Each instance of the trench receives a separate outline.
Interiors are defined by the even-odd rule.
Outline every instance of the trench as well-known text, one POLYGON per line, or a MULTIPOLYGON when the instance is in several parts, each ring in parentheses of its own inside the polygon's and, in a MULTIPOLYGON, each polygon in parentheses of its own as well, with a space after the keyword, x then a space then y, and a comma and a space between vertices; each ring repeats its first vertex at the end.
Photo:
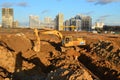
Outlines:
POLYGON ((80 62, 81 63, 87 68, 94 74, 98 77, 99 77, 100 80, 120 80, 120 78, 118 78, 120 74, 119 75, 118 71, 111 69, 107 67, 100 65, 102 66, 96 66, 98 65, 94 63, 91 57, 86 55, 87 54, 81 54, 78 58, 78 59, 80 62))

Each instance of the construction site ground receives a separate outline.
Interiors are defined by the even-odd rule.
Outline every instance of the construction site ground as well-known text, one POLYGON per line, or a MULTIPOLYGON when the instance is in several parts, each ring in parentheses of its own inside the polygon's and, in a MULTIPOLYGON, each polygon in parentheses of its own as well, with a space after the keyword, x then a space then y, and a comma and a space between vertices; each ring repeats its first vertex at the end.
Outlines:
POLYGON ((32 29, 4 29, 0 28, 0 80, 120 80, 120 34, 105 34, 101 33, 101 34, 89 32, 79 31, 81 32, 67 31, 61 31, 61 32, 65 37, 65 35, 69 35, 75 37, 81 37, 85 39, 86 41, 86 46, 82 46, 70 47, 65 50, 67 51, 62 52, 61 48, 62 46, 58 37, 54 35, 42 34, 40 34, 40 32, 46 31, 44 30, 39 30, 39 34, 40 39, 40 51, 36 53, 33 49, 33 48, 36 38, 34 34, 34 30, 32 29))

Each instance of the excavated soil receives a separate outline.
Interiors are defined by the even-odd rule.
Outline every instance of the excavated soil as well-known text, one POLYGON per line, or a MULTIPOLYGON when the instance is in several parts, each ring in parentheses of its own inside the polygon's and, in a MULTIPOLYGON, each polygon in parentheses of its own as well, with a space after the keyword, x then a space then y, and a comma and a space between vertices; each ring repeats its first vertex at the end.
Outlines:
POLYGON ((36 53, 33 49, 35 42, 36 38, 34 34, 34 30, 30 29, 0 29, 0 80, 120 80, 120 35, 118 34, 96 34, 88 32, 60 32, 64 35, 71 35, 74 37, 82 37, 86 40, 87 44, 86 46, 81 46, 73 47, 69 48, 64 52, 61 51, 61 46, 59 38, 57 36, 53 35, 40 34, 40 32, 45 31, 43 30, 39 30, 40 44, 40 51, 36 53))

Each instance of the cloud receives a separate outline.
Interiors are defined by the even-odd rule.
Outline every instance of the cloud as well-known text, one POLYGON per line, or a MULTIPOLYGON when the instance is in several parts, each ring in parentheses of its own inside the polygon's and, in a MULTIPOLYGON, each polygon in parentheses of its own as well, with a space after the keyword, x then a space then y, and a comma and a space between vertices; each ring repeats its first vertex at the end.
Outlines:
POLYGON ((10 7, 14 6, 14 4, 9 2, 5 2, 1 4, 0 5, 2 7, 10 7))
POLYGON ((27 7, 28 6, 27 2, 20 2, 16 4, 18 5, 17 6, 23 7, 27 7))
POLYGON ((27 7, 28 6, 27 2, 23 2, 15 3, 7 2, 3 2, 5 3, 0 4, 1 7, 11 7, 16 6, 23 7, 27 7))
POLYGON ((95 3, 98 4, 105 5, 106 4, 118 1, 120 0, 99 0, 95 3))
POLYGON ((94 12, 95 11, 90 11, 83 14, 90 15, 94 13, 94 12))
POLYGON ((40 13, 43 14, 48 13, 50 11, 48 10, 44 10, 40 13))
POLYGON ((95 2, 97 0, 86 0, 89 2, 95 2))
POLYGON ((99 18, 104 18, 112 16, 110 15, 104 15, 99 18))
POLYGON ((63 0, 55 0, 59 2, 63 0))
POLYGON ((87 0, 87 2, 93 2, 97 5, 98 4, 103 5, 108 4, 114 2, 120 2, 120 0, 87 0))
POLYGON ((112 15, 102 15, 104 16, 100 16, 96 21, 99 21, 97 22, 101 21, 105 21, 106 19, 107 18, 111 16, 112 15))

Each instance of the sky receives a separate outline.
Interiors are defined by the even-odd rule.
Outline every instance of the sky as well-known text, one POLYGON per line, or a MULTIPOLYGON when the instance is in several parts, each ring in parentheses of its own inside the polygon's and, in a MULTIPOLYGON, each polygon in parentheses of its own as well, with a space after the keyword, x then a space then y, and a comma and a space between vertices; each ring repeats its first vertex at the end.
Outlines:
POLYGON ((69 18, 74 17, 78 14, 82 14, 86 15, 91 16, 93 24, 97 21, 101 21, 105 23, 107 25, 120 25, 120 0, 0 0, 0 23, 1 21, 1 14, 2 8, 13 8, 14 10, 14 20, 18 20, 19 21, 21 25, 28 25, 29 21, 29 16, 31 15, 35 15, 39 16, 40 20, 43 20, 45 16, 46 17, 51 17, 53 20, 59 12, 64 14, 64 20, 71 19, 69 18))

